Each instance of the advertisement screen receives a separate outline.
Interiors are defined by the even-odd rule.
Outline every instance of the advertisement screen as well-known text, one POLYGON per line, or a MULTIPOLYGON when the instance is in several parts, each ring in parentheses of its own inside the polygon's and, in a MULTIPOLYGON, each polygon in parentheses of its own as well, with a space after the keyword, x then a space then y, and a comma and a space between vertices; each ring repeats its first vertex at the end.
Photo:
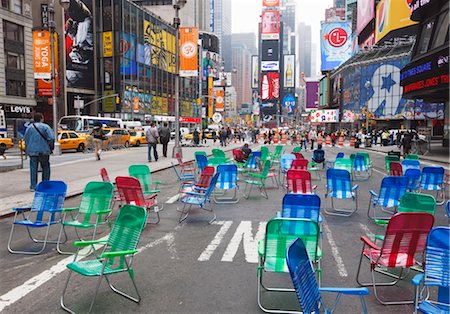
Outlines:
POLYGON ((203 51, 203 77, 210 77, 219 78, 219 61, 220 57, 219 54, 213 52, 207 51, 203 51))
POLYGON ((411 11, 408 5, 408 1, 390 0, 383 0, 378 3, 376 10, 375 37, 375 42, 378 42, 389 33, 394 30, 410 26, 416 24, 410 18, 411 11))
POLYGON ((326 110, 312 110, 310 113, 310 122, 315 122, 330 123, 339 122, 339 109, 330 109, 326 110))
POLYGON ((70 4, 69 9, 65 11, 65 38, 66 60, 66 73, 67 87, 77 88, 94 89, 94 84, 93 80, 94 76, 93 62, 94 64, 93 55, 94 43, 92 5, 92 0, 70 0, 70 4))
POLYGON ((137 48, 137 62, 143 64, 148 65, 146 66, 151 66, 151 48, 149 45, 143 44, 138 43, 137 48))
POLYGON ((266 7, 276 7, 280 5, 280 0, 263 0, 263 6, 266 7))
POLYGON ((259 75, 258 62, 258 56, 254 55, 251 60, 252 64, 252 72, 251 87, 254 89, 258 88, 259 84, 259 78, 258 80, 259 75))
POLYGON ((279 73, 275 72, 269 72, 261 75, 261 99, 264 100, 275 100, 279 99, 279 91, 280 87, 279 78, 279 73))
POLYGON ((374 11, 374 1, 372 0, 362 0, 357 2, 357 34, 359 35, 366 26, 374 17, 375 12, 374 11))
POLYGON ((137 73, 136 53, 135 36, 130 34, 122 33, 120 39, 120 49, 119 51, 121 56, 120 73, 126 75, 136 75, 137 73))
POLYGON ((306 82, 306 104, 305 109, 307 110, 316 109, 318 108, 319 96, 319 82, 306 82))
POLYGON ((261 44, 261 53, 262 61, 278 61, 279 59, 279 47, 280 45, 278 40, 263 40, 261 44))
POLYGON ((289 115, 291 115, 295 113, 296 111, 296 103, 295 98, 293 94, 289 93, 284 96, 282 102, 283 113, 289 115))
POLYGON ((332 70, 340 66, 340 65, 351 57, 352 53, 351 24, 347 22, 335 22, 331 23, 322 23, 321 28, 321 70, 324 71, 332 70))
POLYGON ((221 88, 216 88, 218 89, 214 89, 214 94, 216 105, 215 111, 220 112, 224 111, 224 90, 221 88))
POLYGON ((180 76, 187 77, 194 77, 198 76, 198 64, 197 66, 198 58, 198 29, 195 27, 181 27, 180 30, 180 76))
POLYGON ((262 12, 261 31, 261 37, 263 40, 270 39, 279 39, 280 27, 280 11, 276 10, 267 10, 262 12))
POLYGON ((275 71, 279 71, 279 61, 261 61, 261 70, 262 72, 275 71))
POLYGON ((295 56, 293 55, 284 55, 284 72, 283 70, 284 86, 286 88, 291 88, 295 87, 295 56))

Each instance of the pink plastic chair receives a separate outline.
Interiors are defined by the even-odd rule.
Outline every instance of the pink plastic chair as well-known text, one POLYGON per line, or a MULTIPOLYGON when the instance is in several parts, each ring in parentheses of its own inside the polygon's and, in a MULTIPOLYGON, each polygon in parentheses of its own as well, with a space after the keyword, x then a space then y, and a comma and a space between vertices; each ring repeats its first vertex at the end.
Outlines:
POLYGON ((314 192, 317 187, 316 185, 313 186, 311 182, 311 174, 306 170, 298 170, 290 169, 287 173, 287 192, 289 193, 306 194, 310 194, 314 193, 314 192))
POLYGON ((290 170, 291 169, 294 170, 307 170, 308 164, 309 161, 306 159, 296 159, 292 162, 290 170))
POLYGON ((390 163, 390 175, 393 176, 403 176, 403 171, 402 164, 400 162, 396 162, 392 161, 390 163))

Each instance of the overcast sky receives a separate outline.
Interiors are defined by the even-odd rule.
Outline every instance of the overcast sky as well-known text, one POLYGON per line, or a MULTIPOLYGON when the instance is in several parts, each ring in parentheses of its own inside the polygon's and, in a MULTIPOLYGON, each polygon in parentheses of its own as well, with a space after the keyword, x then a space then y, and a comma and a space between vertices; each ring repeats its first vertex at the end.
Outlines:
MULTIPOLYGON (((296 7, 297 19, 297 23, 303 22, 312 26, 312 40, 316 45, 317 49, 316 54, 318 58, 317 68, 320 64, 320 45, 319 41, 320 33, 320 21, 323 21, 325 16, 325 9, 331 7, 334 2, 331 0, 296 0, 297 8, 296 7)), ((262 0, 232 0, 232 32, 237 33, 254 32, 256 35, 258 26, 259 18, 262 8, 262 0)))

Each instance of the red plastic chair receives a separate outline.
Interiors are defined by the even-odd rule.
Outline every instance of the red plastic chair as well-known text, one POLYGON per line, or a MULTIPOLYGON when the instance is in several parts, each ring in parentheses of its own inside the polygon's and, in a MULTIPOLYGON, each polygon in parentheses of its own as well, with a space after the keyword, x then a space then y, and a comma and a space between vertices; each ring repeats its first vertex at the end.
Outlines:
POLYGON ((183 162, 181 157, 180 153, 176 153, 175 156, 179 164, 181 171, 180 169, 181 174, 192 173, 190 174, 195 174, 195 167, 193 162, 183 162))
POLYGON ((390 220, 386 230, 382 247, 378 246, 374 243, 365 235, 360 238, 364 243, 360 258, 356 280, 362 286, 373 286, 375 296, 379 302, 385 305, 400 304, 412 304, 414 300, 396 301, 386 301, 379 298, 377 291, 377 286, 382 286, 393 285, 406 276, 402 277, 403 271, 418 264, 414 256, 422 256, 426 246, 427 238, 428 234, 433 226, 434 220, 433 214, 425 213, 403 213, 394 214, 390 220), (362 283, 359 277, 362 261, 364 257, 369 259, 372 282, 368 283, 362 283), (394 281, 380 283, 375 282, 375 272, 389 276, 395 279, 394 281), (398 275, 389 271, 389 268, 402 268, 398 275))
POLYGON ((233 149, 232 151, 234 160, 239 163, 245 163, 246 159, 245 159, 243 151, 238 149, 233 149))
POLYGON ((122 199, 128 204, 145 207, 148 213, 153 207, 153 211, 156 213, 157 221, 153 223, 156 224, 160 222, 159 211, 160 211, 157 205, 157 194, 145 195, 145 197, 139 180, 133 177, 117 176, 115 182, 116 182, 116 186, 122 199))
POLYGON ((309 161, 306 159, 296 159, 292 162, 290 170, 291 169, 294 170, 307 170, 308 164, 309 161))
POLYGON ((393 176, 403 176, 403 172, 402 165, 400 162, 396 162, 392 161, 390 163, 390 175, 393 176))
MULTIPOLYGON (((113 210, 117 202, 118 203, 120 208, 124 200, 121 197, 119 192, 117 188, 117 186, 115 186, 114 191, 113 198, 112 202, 111 207, 113 210)), ((103 182, 111 182, 111 181, 107 172, 106 168, 101 168, 100 172, 103 182)))
POLYGON ((303 155, 301 154, 303 153, 297 152, 292 152, 291 154, 295 155, 296 157, 296 159, 305 159, 303 155))
POLYGON ((212 166, 206 166, 201 173, 199 178, 198 181, 194 182, 189 181, 183 182, 179 192, 181 193, 185 193, 192 190, 188 189, 190 190, 184 190, 187 188, 191 188, 196 192, 204 192, 209 186, 211 180, 215 172, 215 168, 212 166))
POLYGON ((317 187, 316 185, 313 186, 311 182, 311 174, 306 170, 298 170, 290 169, 287 173, 287 192, 289 193, 306 194, 310 194, 314 193, 314 192, 317 187))

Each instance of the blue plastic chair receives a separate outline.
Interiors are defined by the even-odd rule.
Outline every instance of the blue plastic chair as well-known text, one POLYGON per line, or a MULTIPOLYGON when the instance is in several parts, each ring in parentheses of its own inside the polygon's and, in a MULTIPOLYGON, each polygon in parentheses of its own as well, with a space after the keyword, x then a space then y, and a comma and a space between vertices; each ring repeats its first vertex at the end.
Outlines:
POLYGON ((325 197, 330 196, 331 202, 331 209, 323 209, 327 214, 341 216, 350 216, 357 211, 358 207, 357 196, 358 185, 351 186, 351 181, 350 174, 347 170, 331 168, 327 170, 327 189, 325 197), (355 203, 355 209, 339 209, 335 208, 334 203, 334 198, 341 199, 352 199, 355 203))
POLYGON ((450 260, 450 227, 435 227, 430 231, 425 252, 425 264, 424 273, 416 275, 412 280, 413 285, 416 286, 414 314, 418 310, 423 313, 450 313, 450 274, 449 270, 450 260), (437 301, 431 301, 429 294, 424 291, 431 287, 437 287, 438 291, 437 296, 437 301))
POLYGON ((219 177, 216 186, 216 191, 215 189, 213 200, 214 198, 215 203, 235 203, 239 202, 239 198, 237 194, 237 190, 239 189, 238 182, 238 170, 237 165, 233 164, 228 164, 224 165, 219 165, 217 168, 217 173, 219 173, 219 177), (234 193, 232 197, 224 197, 224 196, 228 190, 234 190, 234 193), (217 189, 222 190, 222 193, 219 197, 217 189))
POLYGON ((335 160, 339 159, 340 158, 345 158, 345 154, 342 152, 338 152, 336 156, 334 161, 328 160, 325 162, 325 167, 326 169, 331 168, 334 166, 335 160))
POLYGON ((179 221, 180 223, 187 219, 191 210, 193 206, 197 206, 201 209, 211 212, 214 214, 213 218, 208 222, 211 223, 216 220, 216 215, 213 210, 213 207, 207 208, 206 205, 211 203, 211 198, 217 183, 219 176, 219 172, 215 173, 210 182, 210 184, 204 193, 202 192, 186 192, 186 195, 179 201, 184 204, 182 209, 177 209, 180 213, 179 221))
POLYGON ((62 217, 56 218, 56 214, 62 215, 61 214, 67 189, 67 185, 61 181, 42 181, 37 185, 33 201, 30 207, 12 208, 15 213, 8 241, 8 252, 34 255, 42 253, 46 247, 47 243, 57 244, 57 240, 49 241, 48 237, 51 226, 60 222, 62 217), (15 250, 11 247, 15 226, 25 226, 30 240, 34 243, 41 243, 42 247, 38 250, 31 250, 27 251, 15 250), (33 237, 30 229, 46 228, 45 236, 44 239, 37 239, 33 237), (20 213, 23 219, 24 220, 17 220, 20 213))
POLYGON ((359 296, 361 302, 363 314, 368 312, 365 303, 364 296, 369 294, 368 288, 349 288, 327 287, 319 287, 314 276, 314 271, 308 256, 308 254, 303 241, 299 238, 290 245, 287 251, 287 263, 292 281, 303 313, 307 314, 316 313, 321 313, 323 308, 325 313, 333 313, 339 303, 340 299, 342 295, 352 295, 359 296), (329 292, 337 294, 334 305, 330 310, 326 308, 321 296, 321 292, 329 292))
POLYGON ((197 154, 196 153, 195 158, 197 165, 197 167, 199 171, 200 174, 207 165, 208 165, 208 161, 207 156, 201 154, 197 154))
POLYGON ((370 177, 370 168, 366 161, 365 157, 357 154, 354 159, 353 162, 353 175, 356 180, 356 178, 369 179, 370 177))
POLYGON ((407 190, 410 192, 415 192, 419 190, 420 188, 421 175, 421 171, 417 169, 408 169, 405 173, 404 175, 408 180, 407 186, 407 190))
POLYGON ((319 196, 315 194, 286 194, 283 198, 282 205, 281 218, 301 218, 310 219, 319 223, 322 221, 322 217, 320 215, 320 209, 321 201, 319 196))
POLYGON ((405 172, 409 169, 415 169, 420 170, 420 162, 421 161, 417 160, 406 159, 401 162, 403 171, 403 173, 407 173, 405 172))
POLYGON ((345 154, 342 152, 338 152, 336 156, 336 159, 341 158, 345 158, 345 154))
POLYGON ((445 201, 445 191, 444 178, 445 170, 443 167, 433 166, 428 166, 423 168, 420 186, 420 190, 432 191, 436 191, 436 195, 437 205, 443 205, 445 201), (441 201, 437 200, 441 199, 441 201))
POLYGON ((394 214, 395 210, 400 204, 400 200, 407 190, 408 178, 404 176, 388 176, 384 177, 381 183, 380 189, 378 194, 372 190, 369 191, 370 197, 367 214, 369 218, 376 219, 388 219, 391 217, 381 216, 376 216, 376 211, 378 207, 381 207, 381 210, 390 214, 390 215, 394 214), (372 207, 375 214, 371 215, 371 211, 372 207), (394 208, 394 211, 387 210, 387 208, 394 208))
POLYGON ((185 173, 181 174, 177 169, 175 164, 172 161, 171 163, 172 167, 180 183, 179 193, 184 190, 185 187, 194 185, 195 179, 195 178, 193 174, 189 173, 185 173))
POLYGON ((279 179, 280 185, 284 186, 284 183, 287 172, 291 167, 293 160, 297 159, 295 158, 297 157, 293 154, 283 154, 280 158, 279 175, 279 179))

